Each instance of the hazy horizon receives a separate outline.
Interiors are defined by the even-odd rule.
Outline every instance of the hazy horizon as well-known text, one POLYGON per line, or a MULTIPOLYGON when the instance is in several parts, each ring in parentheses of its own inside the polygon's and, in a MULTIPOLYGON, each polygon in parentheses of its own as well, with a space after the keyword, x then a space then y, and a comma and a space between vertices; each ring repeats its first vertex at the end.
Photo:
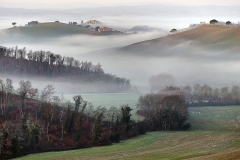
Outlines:
POLYGON ((170 1, 162 0, 150 0, 152 1, 144 0, 117 0, 113 1, 107 0, 102 0, 101 3, 94 0, 54 0, 50 1, 44 0, 36 0, 33 2, 30 0, 1 0, 0 6, 10 7, 14 7, 17 6, 17 8, 29 8, 27 7, 34 8, 63 8, 61 9, 68 8, 73 8, 94 7, 99 7, 120 6, 128 6, 135 5, 156 4, 168 5, 179 6, 203 6, 208 5, 229 6, 233 6, 240 5, 240 3, 238 0, 220 1, 214 0, 210 1, 206 0, 199 1, 193 0, 195 1, 189 0, 184 0, 180 1, 176 0, 168 0, 170 1))

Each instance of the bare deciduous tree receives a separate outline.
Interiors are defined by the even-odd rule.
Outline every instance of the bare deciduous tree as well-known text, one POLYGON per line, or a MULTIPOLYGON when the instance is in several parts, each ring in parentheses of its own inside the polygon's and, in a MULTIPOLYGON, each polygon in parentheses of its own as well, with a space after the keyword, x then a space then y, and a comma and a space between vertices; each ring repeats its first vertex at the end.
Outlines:
POLYGON ((0 79, 0 84, 1 90, 3 93, 4 89, 4 83, 2 79, 0 79))
POLYGON ((41 95, 41 99, 44 101, 51 102, 51 99, 52 95, 56 92, 54 90, 56 89, 52 86, 54 85, 47 85, 42 91, 41 95))
POLYGON ((27 94, 28 94, 32 87, 32 85, 30 81, 27 81, 21 80, 19 83, 20 88, 18 88, 21 98, 22 101, 21 106, 22 112, 24 111, 25 103, 26 97, 27 99, 27 94))
POLYGON ((31 88, 28 93, 31 98, 35 98, 33 97, 37 98, 38 96, 38 89, 36 88, 31 88))

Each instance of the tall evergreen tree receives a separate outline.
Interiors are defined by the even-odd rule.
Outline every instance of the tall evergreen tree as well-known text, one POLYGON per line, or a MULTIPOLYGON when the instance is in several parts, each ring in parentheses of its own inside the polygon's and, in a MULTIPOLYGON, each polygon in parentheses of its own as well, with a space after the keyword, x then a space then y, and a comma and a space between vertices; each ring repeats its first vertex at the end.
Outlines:
POLYGON ((96 145, 99 141, 102 133, 102 126, 103 112, 102 112, 98 114, 96 119, 93 131, 93 141, 96 145))
POLYGON ((132 124, 131 117, 131 113, 130 113, 132 110, 129 105, 125 105, 121 107, 121 111, 122 115, 121 118, 121 122, 123 126, 124 131, 125 133, 129 131, 131 128, 131 122, 132 124))

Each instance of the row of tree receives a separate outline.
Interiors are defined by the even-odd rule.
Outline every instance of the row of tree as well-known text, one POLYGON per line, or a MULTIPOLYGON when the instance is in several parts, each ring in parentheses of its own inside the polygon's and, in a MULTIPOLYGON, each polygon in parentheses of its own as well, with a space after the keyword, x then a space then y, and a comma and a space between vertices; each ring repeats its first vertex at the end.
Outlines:
POLYGON ((213 88, 206 84, 202 85, 198 84, 196 84, 192 86, 192 87, 188 85, 183 87, 178 87, 170 86, 166 87, 162 90, 159 92, 167 94, 180 93, 185 96, 186 101, 189 105, 190 106, 194 106, 221 105, 239 105, 240 103, 240 86, 238 85, 234 85, 230 87, 226 86, 218 88, 213 88))
POLYGON ((206 84, 200 85, 201 84, 196 84, 192 86, 188 85, 181 87, 176 87, 176 84, 175 79, 172 75, 164 73, 153 76, 149 79, 149 83, 151 88, 151 92, 154 93, 160 93, 169 95, 174 94, 179 94, 183 95, 185 99, 189 106, 197 106, 218 105, 240 105, 240 86, 238 85, 234 85, 230 87, 228 86, 219 87, 214 87, 214 88, 206 84))
POLYGON ((168 94, 156 93, 151 93, 146 95, 140 96, 138 102, 137 107, 140 109, 136 112, 140 115, 144 116, 145 118, 144 122, 147 124, 148 130, 186 130, 190 128, 190 124, 188 121, 188 107, 186 104, 184 97, 181 93, 168 94))
POLYGON ((121 78, 111 74, 104 73, 104 71, 99 63, 95 65, 91 62, 85 61, 80 62, 72 57, 62 57, 61 55, 43 51, 34 51, 30 50, 27 52, 26 48, 19 49, 18 47, 12 48, 0 47, 0 73, 10 74, 11 75, 35 77, 43 77, 54 78, 55 81, 82 83, 80 82, 90 83, 94 83, 96 82, 101 83, 100 91, 107 92, 117 92, 128 91, 130 88, 130 79, 121 78))
MULTIPOLYGON (((212 19, 212 21, 211 19, 209 23, 212 24, 216 25, 214 24, 219 23, 219 21, 215 19, 212 19)), ((232 22, 230 21, 228 21, 224 23, 228 26, 232 25, 232 22)))

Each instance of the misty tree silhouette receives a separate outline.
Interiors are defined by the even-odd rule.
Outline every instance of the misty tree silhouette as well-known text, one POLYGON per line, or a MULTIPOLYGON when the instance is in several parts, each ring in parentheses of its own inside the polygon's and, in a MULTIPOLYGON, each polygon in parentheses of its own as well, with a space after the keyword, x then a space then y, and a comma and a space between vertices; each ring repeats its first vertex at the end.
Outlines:
POLYGON ((15 28, 15 25, 18 23, 14 22, 12 24, 15 28))
POLYGON ((226 25, 228 25, 228 27, 232 24, 229 20, 228 22, 227 20, 226 25))
POLYGON ((169 32, 173 33, 177 32, 177 29, 173 29, 169 32))
POLYGON ((215 19, 214 19, 210 21, 210 24, 214 24, 214 25, 219 22, 215 19))

